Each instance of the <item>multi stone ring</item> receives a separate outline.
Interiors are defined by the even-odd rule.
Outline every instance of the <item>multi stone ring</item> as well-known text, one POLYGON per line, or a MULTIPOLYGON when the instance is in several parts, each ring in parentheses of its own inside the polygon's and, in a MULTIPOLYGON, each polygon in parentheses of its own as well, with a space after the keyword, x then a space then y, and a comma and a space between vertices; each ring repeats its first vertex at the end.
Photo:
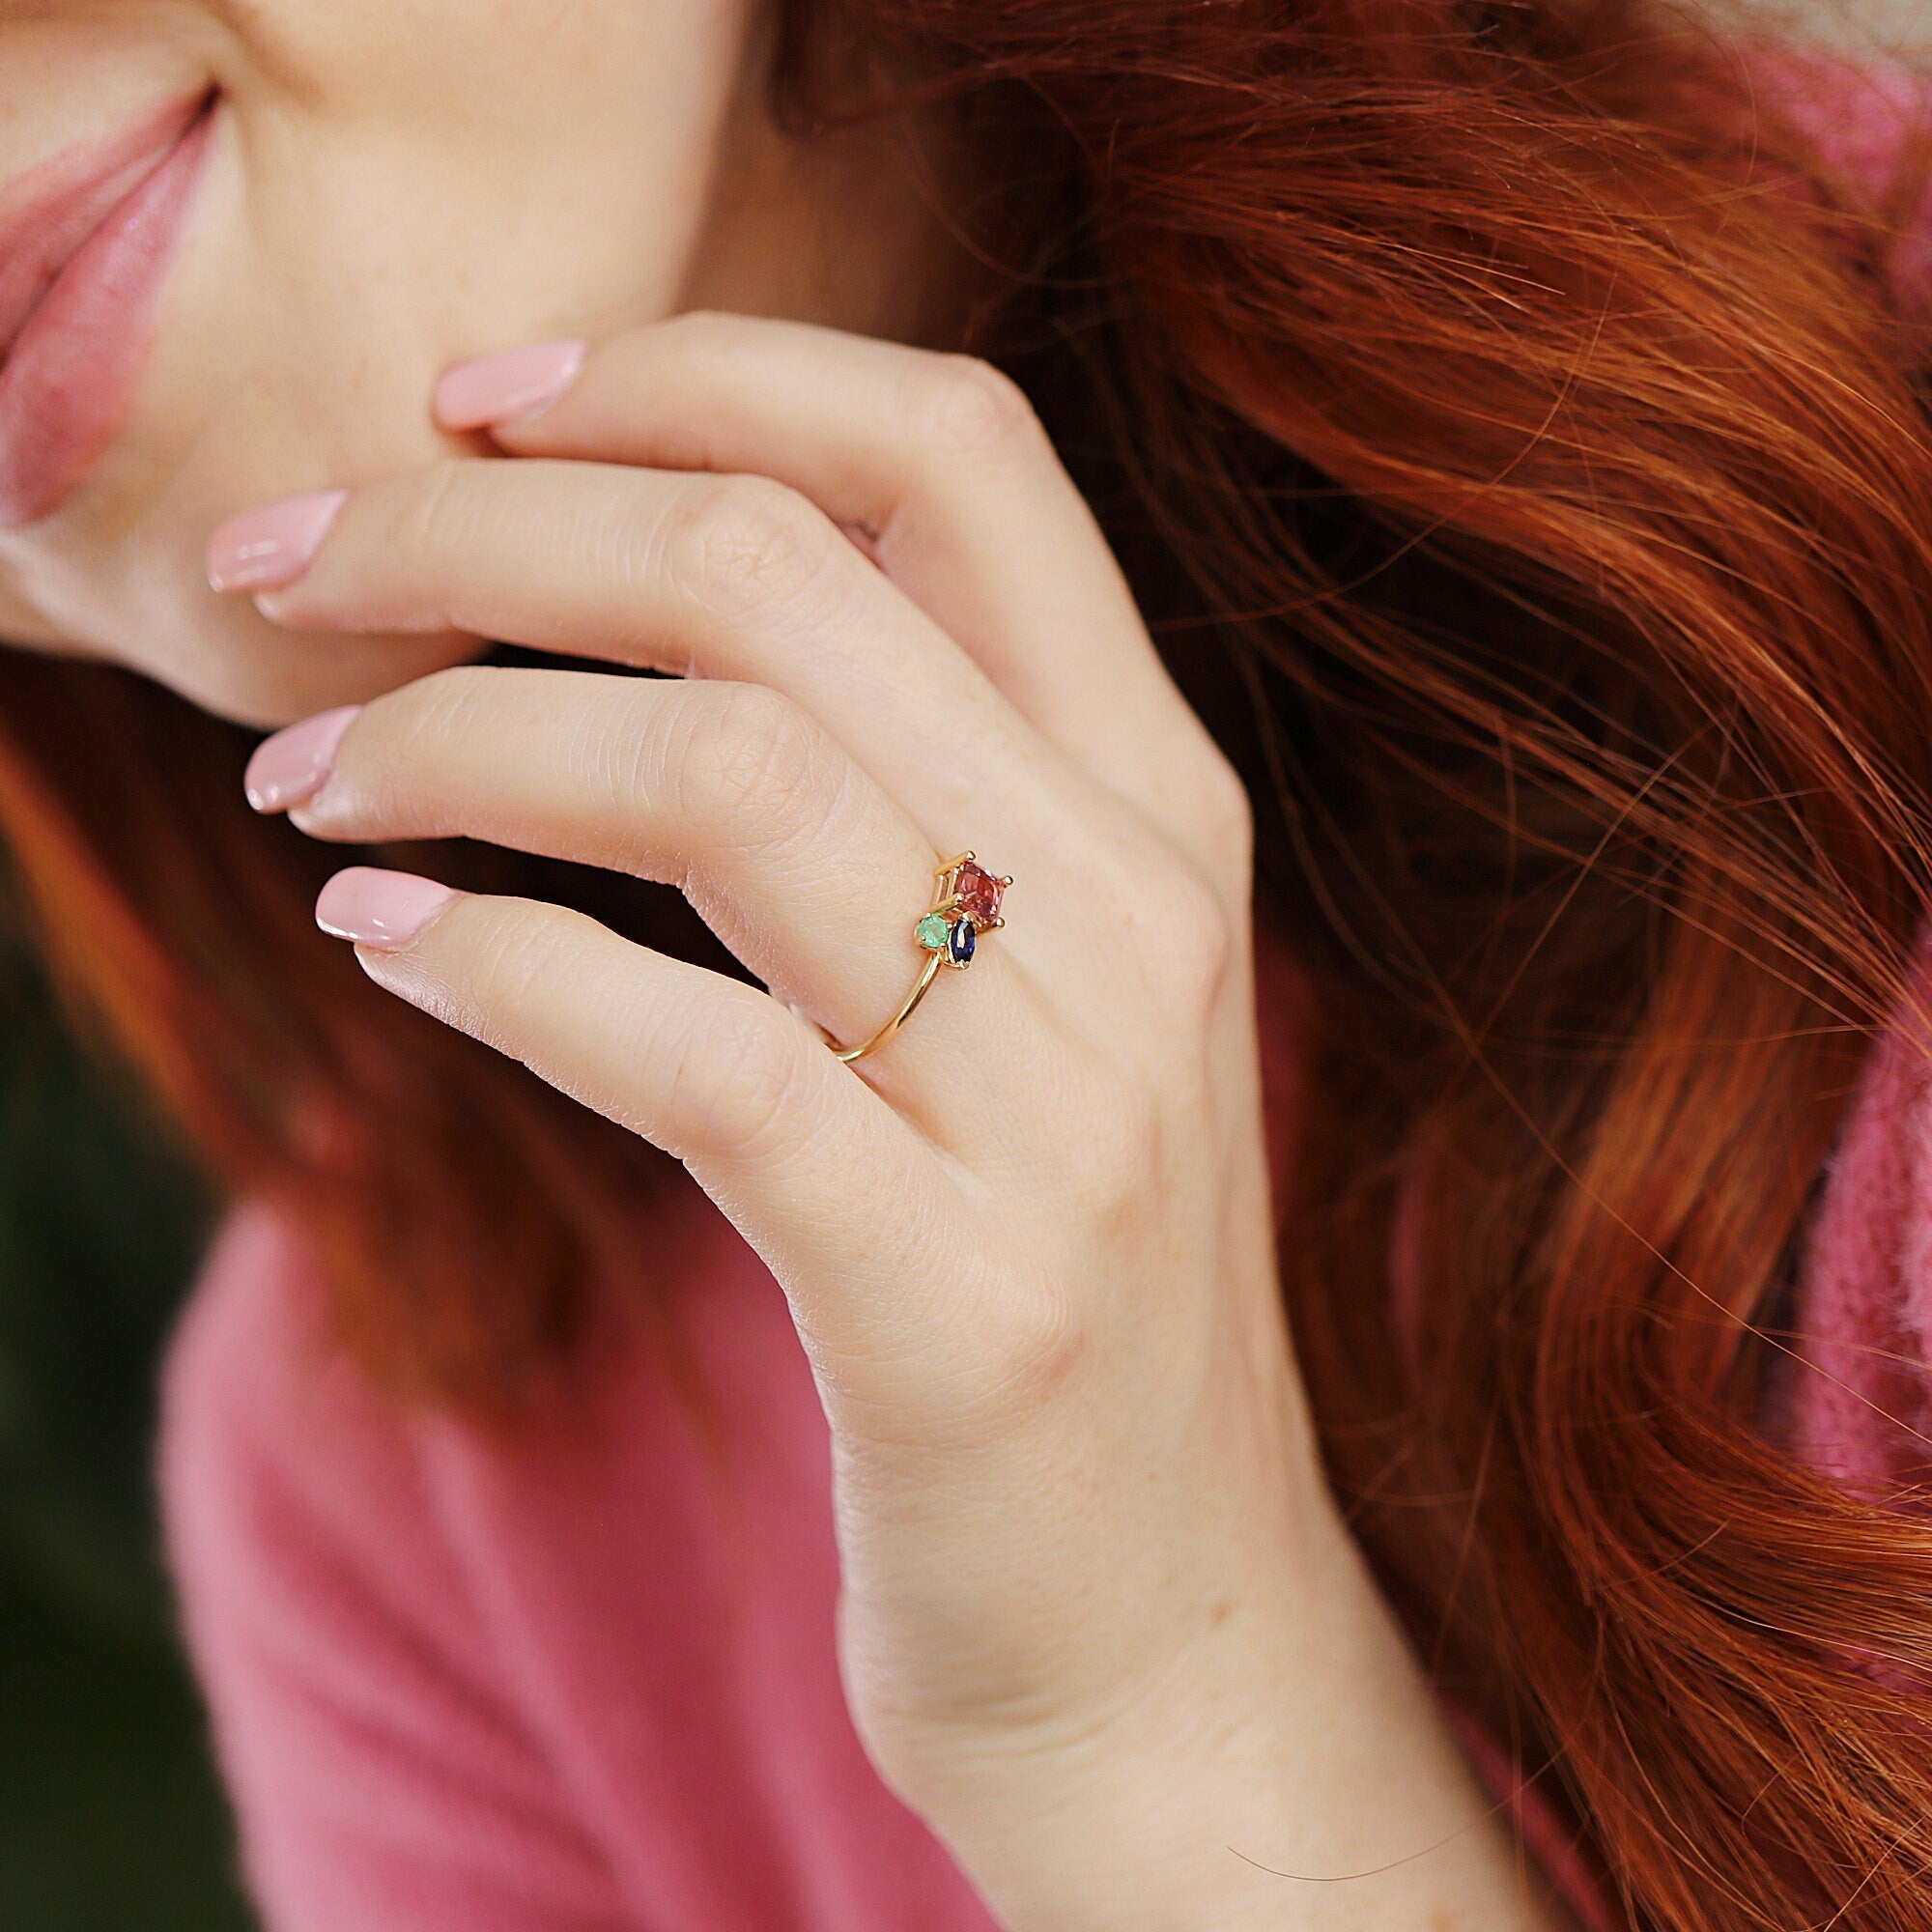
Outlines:
POLYGON ((927 955, 920 975, 898 1010, 875 1034, 855 1046, 840 1048, 826 1036, 838 1060, 850 1064, 883 1045, 906 1021, 931 985, 941 966, 962 971, 972 964, 980 933, 997 930, 1005 923, 999 912, 1005 891, 1012 882, 1010 875, 995 876, 977 864, 970 848, 936 867, 933 875, 938 884, 933 902, 913 925, 913 937, 927 955))

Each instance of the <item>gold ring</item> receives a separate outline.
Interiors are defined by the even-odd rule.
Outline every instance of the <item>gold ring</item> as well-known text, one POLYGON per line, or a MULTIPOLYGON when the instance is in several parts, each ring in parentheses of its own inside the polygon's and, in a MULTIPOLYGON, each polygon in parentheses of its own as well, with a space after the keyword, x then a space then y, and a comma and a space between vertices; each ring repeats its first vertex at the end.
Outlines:
POLYGON ((927 955, 920 975, 899 1009, 873 1035, 858 1045, 842 1048, 826 1036, 838 1061, 851 1063, 879 1048, 895 1034, 919 1005, 942 965, 963 971, 973 962, 979 934, 999 929, 1005 923, 999 911, 1005 890, 1013 882, 1010 875, 996 877, 975 863, 975 854, 970 848, 933 869, 938 886, 933 902, 913 925, 913 938, 927 955))

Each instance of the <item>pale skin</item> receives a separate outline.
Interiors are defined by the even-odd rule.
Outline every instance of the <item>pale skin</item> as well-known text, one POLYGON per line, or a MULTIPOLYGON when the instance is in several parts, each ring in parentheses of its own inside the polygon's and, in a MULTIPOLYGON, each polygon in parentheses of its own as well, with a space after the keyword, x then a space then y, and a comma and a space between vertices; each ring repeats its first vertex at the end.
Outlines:
POLYGON ((937 1831, 1011 1932, 1528 1932, 1562 1922, 1533 1886, 1349 1539, 1320 1474, 1274 1256, 1253 999, 1249 808, 1234 773, 1172 686, 1103 540, 1023 398, 987 366, 898 338, 935 333, 905 287, 944 290, 952 271, 925 218, 850 151, 795 154, 758 121, 754 21, 727 0, 484 5, 49 8, 0 1, 0 89, 70 105, 114 51, 128 76, 219 79, 241 133, 226 150, 136 417, 94 482, 45 524, 0 534, 0 631, 29 644, 120 658, 229 716, 270 726, 354 704, 299 799, 259 797, 320 840, 465 835, 679 886, 770 993, 631 945, 563 908, 353 878, 324 902, 377 987, 484 1039, 682 1160, 783 1286, 831 1423, 840 1571, 839 1661, 852 1718, 883 1778, 937 1831), (867 1036, 906 993, 933 866, 967 847, 1014 885, 969 971, 947 974, 895 1039, 847 1066, 825 1044, 867 1036), (472 355, 563 336, 587 342, 534 413, 453 419, 435 379, 472 355), (237 580, 230 517, 272 497, 344 489, 263 582, 237 580), (546 201, 491 158, 503 145, 602 166, 613 194, 546 201), (245 209, 306 204, 307 240, 253 265, 245 209), (576 662, 554 670, 470 666, 482 638, 537 645, 576 662), (393 75, 415 59, 462 107, 425 116, 393 75), (215 327, 230 274, 294 291, 215 327), (661 194, 625 199, 640 167, 661 194))

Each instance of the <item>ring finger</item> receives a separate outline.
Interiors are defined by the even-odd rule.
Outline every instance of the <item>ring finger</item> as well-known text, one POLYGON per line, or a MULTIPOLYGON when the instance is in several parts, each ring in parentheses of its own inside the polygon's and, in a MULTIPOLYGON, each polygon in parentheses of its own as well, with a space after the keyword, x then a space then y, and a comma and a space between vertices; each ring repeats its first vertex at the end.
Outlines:
MULTIPOLYGON (((934 852, 923 832, 817 723, 789 699, 760 685, 471 667, 433 674, 356 710, 327 714, 267 741, 250 769, 251 794, 317 838, 359 842, 462 836, 676 884, 729 949, 781 998, 850 1044, 867 1038, 896 1010, 926 955, 912 936, 917 895, 933 888, 934 852)), ((997 1100, 1001 1066, 1076 1072, 1077 1043, 1044 1009, 1034 979, 1003 945, 986 945, 970 972, 944 971, 946 1004, 857 1065, 937 1143, 979 1166, 1010 1137, 1025 1108, 950 1106, 946 1097, 968 1086, 981 1100, 997 1100)))

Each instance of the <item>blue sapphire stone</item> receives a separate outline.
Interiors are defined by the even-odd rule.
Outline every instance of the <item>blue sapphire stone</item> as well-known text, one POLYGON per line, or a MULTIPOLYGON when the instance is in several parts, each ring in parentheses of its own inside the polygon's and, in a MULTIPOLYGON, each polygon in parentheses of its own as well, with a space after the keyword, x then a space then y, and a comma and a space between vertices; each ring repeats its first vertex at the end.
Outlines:
POLYGON ((952 961, 958 966, 968 965, 974 956, 977 931, 969 920, 961 919, 952 926, 949 938, 949 951, 952 961))

